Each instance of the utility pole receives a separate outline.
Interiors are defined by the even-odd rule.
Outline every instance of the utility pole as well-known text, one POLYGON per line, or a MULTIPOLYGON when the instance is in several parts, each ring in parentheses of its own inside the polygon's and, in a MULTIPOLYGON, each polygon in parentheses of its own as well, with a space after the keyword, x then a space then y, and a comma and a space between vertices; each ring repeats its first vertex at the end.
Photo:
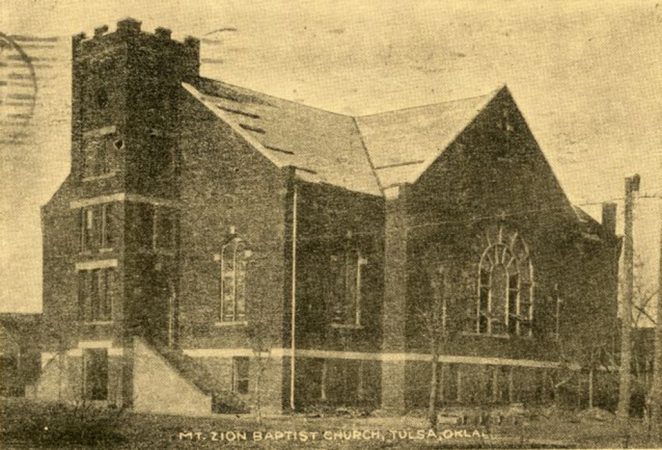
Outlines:
POLYGON ((634 199, 634 192, 639 192, 640 176, 636 174, 625 179, 624 236, 624 259, 625 281, 623 301, 621 313, 621 342, 619 396, 617 415, 622 418, 629 417, 631 390, 631 364, 632 340, 631 336, 632 322, 632 312, 634 279, 633 221, 634 199))
POLYGON ((658 282, 656 323, 654 349, 655 349, 653 371, 653 379, 651 389, 651 422, 656 429, 659 438, 662 438, 662 200, 659 205, 660 211, 660 261, 658 282))

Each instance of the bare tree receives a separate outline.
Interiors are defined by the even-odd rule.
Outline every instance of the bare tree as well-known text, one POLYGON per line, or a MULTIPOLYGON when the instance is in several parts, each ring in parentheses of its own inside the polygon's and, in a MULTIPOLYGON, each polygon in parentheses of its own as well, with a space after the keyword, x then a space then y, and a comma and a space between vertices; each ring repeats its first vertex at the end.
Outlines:
POLYGON ((643 275, 646 271, 646 262, 642 259, 640 255, 634 255, 634 262, 633 303, 633 316, 632 321, 635 328, 643 325, 646 321, 650 324, 655 325, 656 319, 650 314, 651 307, 660 292, 660 286, 656 286, 648 280, 643 275))
POLYGON ((423 332, 426 339, 429 343, 431 356, 431 371, 430 388, 428 408, 428 419, 432 428, 437 427, 437 403, 439 395, 439 357, 442 345, 446 340, 446 306, 446 302, 444 284, 446 272, 441 267, 436 273, 432 273, 430 277, 430 282, 432 290, 432 295, 426 309, 422 309, 419 314, 423 328, 423 332))
POLYGON ((656 428, 657 438, 662 441, 662 225, 661 225, 659 270, 658 276, 657 303, 656 326, 654 346, 654 353, 653 376, 651 391, 651 422, 656 428))
POLYGON ((442 264, 427 272, 430 285, 430 293, 428 301, 418 307, 416 311, 416 315, 421 326, 421 334, 424 340, 428 344, 431 357, 431 375, 429 387, 428 414, 429 423, 432 428, 437 427, 440 391, 443 387, 440 382, 441 376, 439 360, 443 350, 449 342, 461 329, 462 320, 449 320, 449 316, 458 319, 454 316, 460 313, 457 307, 460 302, 457 294, 451 288, 451 284, 459 284, 450 280, 451 276, 450 270, 442 264))
POLYGON ((271 345, 268 345, 269 340, 265 337, 263 332, 257 330, 260 327, 254 326, 252 336, 258 335, 259 337, 252 337, 253 357, 254 365, 256 372, 254 376, 253 412, 258 423, 262 423, 262 400, 264 375, 271 361, 271 345))
POLYGON ((644 361, 635 361, 635 384, 646 392, 645 415, 649 420, 650 425, 656 428, 656 431, 662 439, 662 322, 662 249, 661 247, 660 264, 657 286, 645 280, 641 275, 645 270, 645 264, 640 258, 636 258, 635 267, 639 270, 635 271, 634 284, 634 305, 633 322, 636 326, 646 322, 654 326, 653 355, 640 352, 634 352, 635 359, 638 356, 644 357, 644 361), (651 312, 651 307, 656 301, 656 317, 651 312), (651 361, 652 373, 645 370, 651 361), (643 364, 644 370, 639 369, 643 364))
MULTIPOLYGON (((616 317, 611 314, 595 315, 593 320, 583 323, 581 327, 573 327, 571 332, 560 333, 563 322, 570 319, 566 310, 568 303, 574 303, 575 308, 580 307, 581 315, 583 316, 603 305, 606 298, 614 296, 611 283, 605 283, 605 278, 615 274, 615 267, 604 264, 603 259, 586 266, 591 277, 581 276, 577 283, 571 283, 562 291, 555 289, 538 310, 539 325, 546 329, 551 329, 554 322, 554 334, 558 346, 561 368, 564 373, 554 385, 554 399, 558 401, 560 388, 573 380, 580 380, 579 386, 585 383, 586 389, 585 393, 589 409, 595 405, 595 374, 607 372, 615 376, 611 368, 618 366, 615 344, 616 338, 615 327, 610 325, 615 324, 616 317)), ((577 395, 578 406, 584 396, 577 395)))
MULTIPOLYGON (((660 328, 659 310, 660 286, 655 286, 642 275, 645 271, 645 262, 635 255, 633 297, 633 313, 632 322, 635 327, 647 328, 651 324, 656 330, 660 328), (657 312, 659 317, 652 317, 651 308, 657 298, 658 299, 657 312)), ((656 386, 656 375, 660 364, 655 365, 655 354, 646 354, 647 347, 633 352, 634 364, 634 372, 633 385, 645 393, 644 415, 653 426, 659 421, 659 414, 656 410, 657 399, 656 386), (652 366, 652 374, 647 368, 652 366)), ((645 342, 639 342, 639 345, 645 345, 645 342)), ((654 351, 658 351, 654 344, 654 351)))
MULTIPOLYGON (((272 362, 271 353, 273 346, 273 337, 271 333, 270 320, 277 315, 272 310, 274 305, 269 304, 269 298, 259 297, 254 299, 255 311, 251 315, 249 320, 247 333, 251 345, 253 356, 252 361, 252 365, 254 373, 253 378, 253 402, 252 409, 258 423, 262 423, 262 410, 264 382, 265 375, 269 366, 272 362)), ((248 263, 252 265, 260 257, 254 258, 248 263)))

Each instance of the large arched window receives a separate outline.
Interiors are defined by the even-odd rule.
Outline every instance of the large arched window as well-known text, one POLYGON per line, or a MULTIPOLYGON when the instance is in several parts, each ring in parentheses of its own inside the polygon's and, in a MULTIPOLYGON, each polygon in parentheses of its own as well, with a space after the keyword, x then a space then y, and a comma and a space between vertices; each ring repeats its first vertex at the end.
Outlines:
POLYGON ((246 276, 248 261, 251 255, 251 251, 247 247, 245 242, 238 237, 234 237, 222 246, 221 253, 219 256, 220 262, 220 316, 219 318, 221 322, 234 322, 246 320, 246 276))
POLYGON ((533 316, 533 268, 530 260, 528 248, 518 232, 510 232, 500 226, 493 236, 487 235, 487 245, 482 253, 479 266, 476 331, 480 334, 503 335, 515 335, 530 336, 533 316))

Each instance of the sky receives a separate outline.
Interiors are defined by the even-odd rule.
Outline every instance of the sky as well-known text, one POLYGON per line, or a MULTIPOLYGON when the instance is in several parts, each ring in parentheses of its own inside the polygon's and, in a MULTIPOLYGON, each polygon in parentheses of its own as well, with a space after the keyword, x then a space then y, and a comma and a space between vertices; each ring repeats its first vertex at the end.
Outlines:
POLYGON ((70 163, 70 36, 106 24, 114 31, 116 21, 129 16, 142 21, 142 30, 151 31, 158 26, 170 27, 176 40, 191 34, 202 39, 202 75, 337 112, 359 115, 484 94, 506 83, 570 199, 599 219, 601 201, 616 201, 622 214, 623 178, 638 172, 643 178, 635 216, 635 248, 642 263, 639 276, 647 286, 656 282, 659 260, 662 182, 662 43, 662 1, 635 1, 365 1, 130 1, 4 0, 0 26, 0 305, 0 311, 32 312, 41 310, 41 235, 39 210, 66 177, 70 163), (18 43, 33 61, 33 74, 4 37, 18 43))

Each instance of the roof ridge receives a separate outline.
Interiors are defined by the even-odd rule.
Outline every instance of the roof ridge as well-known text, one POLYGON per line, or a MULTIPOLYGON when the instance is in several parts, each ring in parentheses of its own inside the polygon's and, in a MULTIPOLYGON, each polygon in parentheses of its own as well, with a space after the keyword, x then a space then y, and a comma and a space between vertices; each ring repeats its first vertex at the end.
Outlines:
POLYGON ((326 113, 335 115, 346 118, 362 118, 403 111, 432 106, 452 103, 485 97, 492 97, 507 86, 505 83, 496 88, 481 94, 467 97, 463 97, 447 100, 422 104, 401 108, 391 109, 375 113, 363 114, 347 114, 329 110, 321 107, 308 104, 270 94, 247 87, 231 83, 224 81, 200 76, 199 79, 205 80, 225 85, 232 88, 245 90, 254 95, 258 95, 267 97, 299 106, 314 109, 326 113))
POLYGON ((403 108, 387 110, 375 113, 365 114, 352 116, 359 119, 394 113, 433 106, 442 105, 463 101, 482 98, 483 97, 488 97, 492 98, 506 86, 505 84, 500 87, 487 92, 483 94, 467 97, 457 98, 449 100, 437 102, 433 102, 429 103, 411 106, 403 108))
POLYGON ((198 78, 209 81, 223 84, 227 86, 232 88, 245 90, 250 92, 251 94, 263 96, 304 107, 314 109, 322 112, 339 116, 347 118, 351 118, 355 116, 353 116, 333 111, 316 106, 311 105, 280 97, 260 91, 250 88, 226 82, 227 81, 218 80, 205 77, 198 77, 198 78))

